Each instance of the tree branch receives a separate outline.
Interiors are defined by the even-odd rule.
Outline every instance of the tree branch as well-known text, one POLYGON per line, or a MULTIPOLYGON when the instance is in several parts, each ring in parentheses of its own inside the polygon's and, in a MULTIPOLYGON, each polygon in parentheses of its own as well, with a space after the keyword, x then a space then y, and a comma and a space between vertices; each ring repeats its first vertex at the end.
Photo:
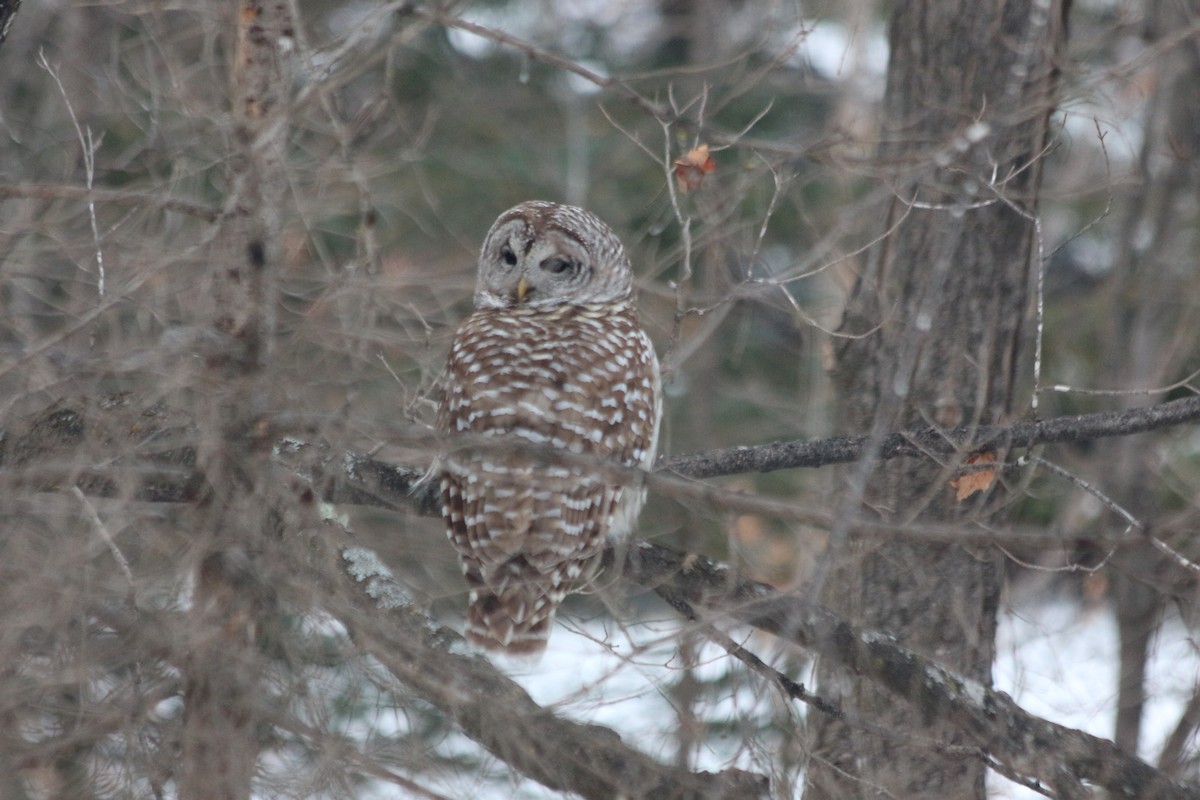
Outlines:
POLYGON ((220 215, 220 209, 207 205, 183 199, 136 191, 95 188, 66 185, 18 184, 14 185, 0 185, 0 199, 23 198, 54 200, 79 200, 115 203, 138 206, 146 206, 196 217, 206 222, 215 222, 220 215))
MULTIPOLYGON (((965 426, 944 430, 929 428, 892 433, 881 438, 874 453, 880 460, 1028 447, 1045 444, 1079 442, 1142 433, 1188 423, 1200 421, 1200 395, 1158 404, 1123 410, 1062 417, 1039 421, 1019 422, 1009 426, 965 426)), ((750 447, 737 447, 661 457, 656 467, 694 478, 702 478, 803 467, 818 467, 857 461, 870 454, 871 437, 861 435, 812 440, 788 441, 750 447)))
MULTIPOLYGON (((703 623, 699 615, 679 593, 660 583, 654 590, 685 619, 700 624, 704 635, 765 680, 774 685, 789 699, 804 703, 825 715, 842 721, 854 728, 870 731, 877 736, 914 743, 913 731, 887 728, 845 711, 842 707, 808 691, 805 686, 767 664, 754 653, 711 624, 703 623)), ((1015 772, 996 760, 984 748, 958 746, 931 739, 921 743, 929 749, 975 758, 1012 781, 1039 793, 1049 795, 1048 791, 1036 780, 1015 772)))
MULTIPOLYGON (((146 502, 192 502, 205 484, 205 476, 196 469, 195 450, 188 425, 158 404, 141 409, 126 396, 97 400, 84 398, 58 403, 0 431, 0 486, 54 491, 77 485, 85 494, 110 497, 121 495, 146 502), (79 451, 90 447, 104 453, 104 469, 80 467, 79 451), (113 449, 129 456, 113 460, 113 449)), ((1155 405, 1002 426, 961 427, 945 431, 926 429, 885 435, 880 442, 878 458, 924 457, 974 451, 1083 441, 1148 432, 1200 421, 1200 396, 1155 405)), ((291 438, 276 453, 287 457, 289 466, 309 478, 327 502, 410 510, 433 517, 441 510, 437 486, 424 468, 388 463, 352 451, 333 459, 327 446, 311 441, 291 438)), ((847 463, 868 454, 868 436, 849 436, 712 450, 693 454, 659 457, 658 472, 693 478, 847 463)), ((899 526, 872 520, 855 520, 866 532, 888 537, 905 536, 931 541, 982 539, 1020 547, 1062 547, 1063 535, 1056 531, 997 531, 952 525, 899 526)), ((743 511, 774 515, 820 526, 832 525, 829 513, 799 508, 785 501, 739 494, 701 483, 682 485, 666 474, 655 479, 693 499, 743 511)), ((260 439, 281 439, 298 424, 279 414, 254 426, 260 439)), ((1112 544, 1111 537, 1096 534, 1072 538, 1112 544)), ((315 436, 320 425, 302 424, 304 436, 315 436)))
MULTIPOLYGON (((722 620, 733 619, 813 650, 870 679, 911 703, 926 723, 935 718, 948 720, 970 736, 983 750, 1015 774, 1029 776, 1062 793, 1083 780, 1104 787, 1114 797, 1165 800, 1169 798, 1200 798, 1200 787, 1171 779, 1167 774, 1118 749, 1112 742, 1041 719, 1023 710, 1008 695, 961 676, 908 649, 885 633, 860 630, 817 604, 777 592, 765 585, 739 579, 730 568, 694 554, 685 555, 642 541, 629 548, 623 559, 623 575, 635 583, 653 589, 667 599, 681 600, 722 620)), ((608 566, 618 557, 611 548, 604 554, 608 566)))
MULTIPOLYGON (((694 773, 659 763, 627 745, 609 728, 565 720, 535 703, 526 691, 466 645, 458 634, 436 623, 409 603, 406 592, 368 550, 340 546, 342 565, 327 556, 319 560, 312 581, 323 590, 322 607, 345 625, 358 645, 394 676, 451 719, 469 737, 521 773, 554 790, 574 793, 586 798, 652 797, 664 800, 744 800, 767 796, 767 778, 734 769, 718 773, 694 773)), ((351 543, 337 534, 322 534, 320 548, 329 540, 351 543)))

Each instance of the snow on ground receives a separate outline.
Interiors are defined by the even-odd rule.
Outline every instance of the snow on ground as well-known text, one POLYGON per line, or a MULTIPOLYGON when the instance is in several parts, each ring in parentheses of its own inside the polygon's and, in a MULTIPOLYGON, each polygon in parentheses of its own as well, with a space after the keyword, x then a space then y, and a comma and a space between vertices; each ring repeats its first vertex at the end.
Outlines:
MULTIPOLYGON (((597 623, 556 630, 544 659, 533 670, 507 670, 538 702, 570 718, 606 726, 618 732, 627 743, 664 762, 673 763, 680 745, 676 737, 680 722, 671 694, 683 671, 677 650, 683 625, 675 620, 641 622, 629 631, 597 623)), ((769 772, 775 758, 774 735, 764 728, 785 708, 777 691, 739 666, 731 672, 731 659, 716 645, 698 642, 692 676, 699 682, 727 681, 718 692, 702 691, 703 699, 695 704, 696 716, 721 729, 706 736, 705 745, 691 755, 693 768, 715 771, 732 767, 769 772)), ((749 646, 766 657, 770 646, 765 640, 751 640, 749 646)), ((732 633, 742 641, 750 633, 732 633)))

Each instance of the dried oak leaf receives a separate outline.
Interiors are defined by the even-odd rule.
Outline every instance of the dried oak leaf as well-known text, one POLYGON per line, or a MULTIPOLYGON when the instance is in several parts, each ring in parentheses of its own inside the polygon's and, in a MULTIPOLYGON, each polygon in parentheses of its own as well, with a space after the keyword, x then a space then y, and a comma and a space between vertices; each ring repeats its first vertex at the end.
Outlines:
POLYGON ((685 193, 700 187, 705 175, 713 173, 716 169, 715 160, 711 157, 708 144, 700 144, 682 157, 674 162, 674 172, 680 191, 685 193))
MULTIPOLYGON (((950 486, 956 490, 956 499, 959 503, 975 493, 985 491, 991 487, 997 477, 997 470, 993 468, 983 468, 970 471, 950 481, 950 486)), ((996 454, 991 452, 970 454, 966 460, 966 465, 994 464, 997 460, 996 454)))

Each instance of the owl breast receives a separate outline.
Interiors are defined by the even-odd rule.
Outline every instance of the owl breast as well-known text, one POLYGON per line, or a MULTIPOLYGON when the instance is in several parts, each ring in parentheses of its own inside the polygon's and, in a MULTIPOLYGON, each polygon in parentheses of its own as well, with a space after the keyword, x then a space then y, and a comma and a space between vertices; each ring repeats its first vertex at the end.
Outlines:
POLYGON ((652 348, 629 307, 607 316, 586 307, 569 306, 542 313, 520 313, 520 309, 494 309, 476 313, 461 327, 450 356, 450 373, 440 426, 442 430, 490 435, 510 434, 528 442, 578 454, 595 454, 613 458, 624 465, 646 465, 652 456, 656 398, 653 378, 657 368, 652 348))

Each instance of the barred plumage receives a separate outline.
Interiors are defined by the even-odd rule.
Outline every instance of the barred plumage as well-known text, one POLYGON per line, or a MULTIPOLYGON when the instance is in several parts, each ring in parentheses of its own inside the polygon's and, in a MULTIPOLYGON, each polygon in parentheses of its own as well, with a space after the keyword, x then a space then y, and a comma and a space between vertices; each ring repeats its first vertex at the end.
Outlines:
POLYGON ((473 641, 512 653, 535 654, 544 649, 555 612, 568 592, 585 584, 607 537, 627 534, 644 501, 644 490, 628 487, 600 466, 601 461, 649 468, 655 455, 661 404, 660 377, 652 344, 639 326, 632 302, 632 270, 619 240, 601 220, 581 209, 533 200, 501 214, 481 249, 475 311, 460 327, 450 353, 437 423, 441 432, 512 438, 514 447, 474 448, 465 436, 462 449, 444 454, 441 470, 443 513, 451 541, 459 552, 470 593, 466 632, 473 641))

